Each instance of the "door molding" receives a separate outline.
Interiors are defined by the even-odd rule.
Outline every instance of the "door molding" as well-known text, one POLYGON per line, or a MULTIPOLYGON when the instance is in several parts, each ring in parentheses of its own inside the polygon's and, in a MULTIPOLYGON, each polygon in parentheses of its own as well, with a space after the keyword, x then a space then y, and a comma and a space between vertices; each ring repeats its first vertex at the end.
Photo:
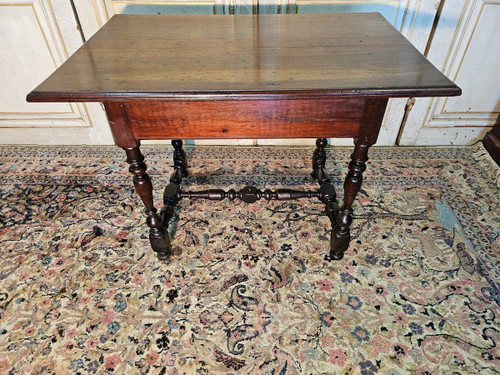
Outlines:
POLYGON ((0 81, 3 89, 0 95, 0 138, 2 143, 31 144, 110 144, 112 140, 104 112, 99 104, 91 103, 26 103, 25 96, 66 60, 82 43, 70 2, 66 0, 0 0, 0 44, 5 57, 0 60, 0 81))
MULTIPOLYGON (((78 103, 63 105, 56 105, 58 110, 46 108, 55 106, 37 105, 29 105, 34 109, 27 111, 19 111, 0 110, 0 128, 43 128, 47 127, 82 128, 89 128, 93 126, 87 110, 84 104, 78 103)), ((39 33, 45 44, 45 48, 48 53, 53 64, 53 70, 61 65, 68 57, 69 53, 62 36, 64 31, 61 30, 56 20, 53 4, 50 0, 43 1, 39 0, 18 0, 16 1, 0 2, 0 8, 15 7, 21 7, 30 11, 36 23, 39 33)), ((5 95, 10 95, 9 91, 5 90, 5 95)), ((17 99, 24 102, 24 97, 17 99)), ((7 44, 6 49, 8 50, 11 46, 7 44)), ((33 82, 34 86, 41 82, 33 82)), ((7 71, 2 74, 9 74, 7 71)), ((15 79, 19 77, 12 77, 15 79)))
MULTIPOLYGON (((500 0, 466 0, 461 8, 445 3, 442 15, 445 21, 439 23, 429 53, 428 58, 448 76, 462 88, 464 96, 455 98, 417 98, 413 110, 410 112, 399 141, 399 145, 424 145, 447 144, 464 145, 482 139, 484 135, 495 122, 500 112, 500 104, 498 100, 500 93, 500 86, 496 84, 496 90, 483 89, 480 93, 476 91, 489 82, 498 82, 500 78, 500 71, 499 67, 478 71, 478 64, 471 64, 481 58, 477 52, 485 53, 495 53, 494 43, 500 39, 500 32, 485 32, 481 27, 496 27, 488 23, 487 17, 491 15, 491 9, 485 10, 491 6, 500 5, 500 0), (483 43, 483 38, 491 38, 490 48, 476 48, 483 43), (477 105, 485 107, 476 100, 489 101, 494 101, 481 110, 477 105), (454 33, 448 33, 453 24, 454 33)), ((500 53, 496 52, 498 59, 500 59, 500 53)), ((498 12, 500 8, 494 8, 498 12)))

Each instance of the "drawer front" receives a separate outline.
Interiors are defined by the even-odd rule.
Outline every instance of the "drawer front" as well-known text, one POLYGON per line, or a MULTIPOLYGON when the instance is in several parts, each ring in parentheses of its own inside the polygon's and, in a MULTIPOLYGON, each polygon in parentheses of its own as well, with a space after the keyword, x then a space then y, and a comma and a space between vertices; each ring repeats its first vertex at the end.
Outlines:
POLYGON ((196 101, 154 101, 126 102, 126 109, 136 139, 213 139, 293 138, 342 137, 355 137, 358 133, 366 100, 362 98, 328 98, 324 99, 251 100, 218 100, 196 101))

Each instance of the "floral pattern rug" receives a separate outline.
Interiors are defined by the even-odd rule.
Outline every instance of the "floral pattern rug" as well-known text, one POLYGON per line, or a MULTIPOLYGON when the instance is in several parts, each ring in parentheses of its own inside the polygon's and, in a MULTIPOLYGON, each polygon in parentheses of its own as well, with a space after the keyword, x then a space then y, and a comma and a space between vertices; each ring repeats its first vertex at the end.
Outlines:
MULTIPOLYGON (((363 186, 356 202, 351 245, 342 261, 327 261, 330 225, 319 200, 284 202, 213 202, 181 200, 170 228, 175 255, 168 263, 157 260, 149 246, 143 207, 132 186, 123 151, 114 147, 48 147, 0 146, 0 373, 17 374, 276 374, 498 374, 500 370, 500 229, 499 190, 494 178, 499 170, 479 144, 473 147, 407 148, 372 148, 363 186)), ((260 187, 317 187, 309 176, 312 147, 258 148, 195 147, 187 150, 191 175, 183 186, 188 189, 219 187, 238 188, 251 184, 260 187)), ((159 208, 162 191, 172 170, 171 146, 144 146, 143 150, 155 188, 155 198, 159 208)), ((340 195, 351 148, 329 148, 327 169, 340 195)))

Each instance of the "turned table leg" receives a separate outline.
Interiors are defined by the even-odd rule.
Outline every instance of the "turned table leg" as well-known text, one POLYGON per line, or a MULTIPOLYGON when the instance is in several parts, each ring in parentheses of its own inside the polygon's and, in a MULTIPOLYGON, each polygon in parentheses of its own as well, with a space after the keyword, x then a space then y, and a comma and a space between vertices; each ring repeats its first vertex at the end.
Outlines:
POLYGON ((183 141, 181 140, 172 140, 172 145, 174 148, 173 158, 174 162, 174 169, 180 169, 183 177, 187 177, 188 173, 187 166, 187 156, 183 148, 183 141))
POLYGON ((127 161, 130 165, 129 170, 134 176, 133 180, 135 188, 146 208, 147 224, 150 229, 149 237, 152 249, 157 253, 159 259, 166 260, 172 253, 168 233, 164 228, 153 202, 153 193, 151 180, 148 174, 146 173, 147 167, 144 161, 144 157, 140 150, 140 142, 135 137, 129 117, 124 102, 103 102, 115 142, 115 144, 125 150, 127 155, 127 161))
POLYGON ((325 147, 327 146, 328 142, 326 138, 318 138, 316 141, 316 148, 313 154, 312 161, 312 171, 311 176, 314 178, 318 178, 318 173, 322 167, 324 170, 326 163, 326 151, 325 147))
POLYGON ((172 145, 174 148, 173 158, 174 164, 174 172, 170 178, 170 183, 164 188, 163 201, 164 205, 161 211, 162 227, 166 234, 167 232, 169 223, 174 215, 174 209, 180 199, 180 185, 182 181, 182 178, 188 176, 187 163, 187 156, 183 148, 183 140, 172 140, 172 145))
POLYGON ((366 104, 358 136, 355 140, 355 147, 348 168, 348 172, 344 184, 344 193, 343 206, 339 211, 331 233, 331 243, 330 258, 337 260, 342 259, 344 252, 348 249, 351 237, 350 234, 350 229, 352 222, 352 206, 357 195, 361 188, 363 177, 363 172, 365 171, 369 148, 376 142, 384 115, 387 103, 387 99, 369 99, 366 104))
POLYGON ((327 138, 318 138, 316 141, 316 148, 313 154, 312 165, 313 170, 311 174, 313 177, 317 179, 320 186, 319 195, 320 200, 325 204, 325 212, 330 220, 332 225, 332 234, 337 225, 337 220, 339 215, 339 211, 337 202, 335 189, 327 175, 325 170, 326 162, 326 147, 328 143, 327 138))
POLYGON ((360 190, 363 178, 362 174, 366 168, 367 155, 369 146, 357 143, 351 158, 348 168, 348 173, 344 183, 344 198, 343 205, 338 215, 336 224, 331 234, 331 248, 330 257, 337 260, 342 258, 349 245, 350 239, 350 227, 352 223, 352 206, 357 195, 360 190))
POLYGON ((146 173, 147 167, 144 161, 144 157, 140 151, 139 142, 136 147, 125 149, 127 156, 127 161, 130 165, 129 170, 134 176, 133 180, 135 188, 142 200, 146 208, 147 224, 150 229, 149 237, 152 248, 157 254, 158 258, 162 260, 168 259, 172 252, 168 234, 162 225, 162 221, 154 206, 152 184, 149 175, 146 173))

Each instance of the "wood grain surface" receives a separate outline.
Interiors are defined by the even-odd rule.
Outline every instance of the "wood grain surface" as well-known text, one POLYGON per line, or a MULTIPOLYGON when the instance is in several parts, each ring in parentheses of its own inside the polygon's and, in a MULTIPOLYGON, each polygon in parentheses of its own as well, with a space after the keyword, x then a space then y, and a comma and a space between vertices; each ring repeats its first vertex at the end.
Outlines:
POLYGON ((92 101, 146 99, 168 100, 235 99, 298 98, 316 96, 378 96, 387 97, 460 95, 460 89, 430 63, 395 29, 379 13, 353 13, 349 14, 278 15, 116 15, 45 81, 27 96, 28 101, 92 101))
POLYGON ((319 99, 260 100, 188 101, 136 101, 124 102, 126 113, 132 127, 135 139, 207 139, 300 138, 337 137, 353 137, 358 135, 366 100, 362 98, 323 98, 319 99))

